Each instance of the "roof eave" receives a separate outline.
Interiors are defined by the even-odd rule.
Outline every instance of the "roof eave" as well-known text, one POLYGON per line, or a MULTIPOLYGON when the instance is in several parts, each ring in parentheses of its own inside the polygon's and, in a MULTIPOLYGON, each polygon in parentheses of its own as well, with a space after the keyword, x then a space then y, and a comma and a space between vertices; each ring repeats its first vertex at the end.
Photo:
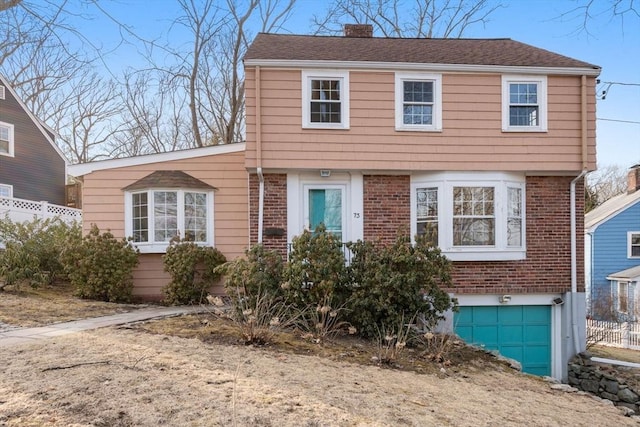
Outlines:
POLYGON ((548 67, 526 66, 486 65, 462 64, 422 63, 388 62, 360 61, 305 60, 254 59, 244 59, 244 65, 250 67, 257 66, 266 67, 291 68, 371 69, 378 70, 384 69, 421 70, 459 72, 492 73, 535 74, 546 75, 577 75, 598 76, 602 69, 598 67, 548 67))
POLYGON ((246 148, 246 143, 235 143, 219 145, 168 152, 151 154, 131 157, 112 159, 72 165, 68 166, 68 172, 71 176, 76 177, 83 176, 96 171, 149 164, 169 161, 182 160, 244 151, 246 148))

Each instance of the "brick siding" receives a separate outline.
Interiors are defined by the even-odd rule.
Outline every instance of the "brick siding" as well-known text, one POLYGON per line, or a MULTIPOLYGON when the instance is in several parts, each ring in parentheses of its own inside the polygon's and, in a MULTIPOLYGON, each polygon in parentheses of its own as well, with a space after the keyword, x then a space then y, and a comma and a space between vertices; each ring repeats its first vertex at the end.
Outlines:
MULTIPOLYGON (((450 291, 463 294, 538 293, 564 293, 571 289, 570 206, 570 184, 572 177, 534 176, 526 178, 526 225, 527 255, 524 261, 489 261, 453 262, 453 287, 450 291)), ((410 230, 410 176, 366 175, 364 179, 364 239, 388 244, 394 241, 399 230, 410 230)), ((264 228, 280 228, 285 231, 282 236, 263 235, 263 242, 267 248, 278 249, 286 256, 286 229, 287 225, 286 174, 270 174, 265 176, 265 197, 264 228)), ((576 184, 577 244, 578 292, 584 292, 584 249, 583 234, 584 214, 583 181, 576 184)), ((250 236, 252 244, 257 242, 258 205, 258 177, 253 173, 250 177, 250 236)))
MULTIPOLYGON (((457 293, 472 294, 505 293, 561 293, 569 291, 571 287, 570 208, 570 183, 573 177, 545 177, 535 176, 526 178, 526 228, 527 250, 526 260, 519 261, 469 262, 454 262, 453 279, 454 287, 450 290, 457 293)), ((577 239, 577 274, 578 291, 584 292, 584 244, 583 240, 584 206, 584 190, 582 181, 576 185, 577 239)))
POLYGON ((384 244, 393 244, 399 232, 410 233, 410 178, 407 174, 403 176, 381 175, 364 175, 364 192, 363 209, 364 231, 364 240, 378 242, 384 244))
MULTIPOLYGON (((266 174, 264 177, 264 204, 263 231, 263 244, 266 248, 271 249, 279 250, 284 257, 286 257, 287 249, 287 183, 286 174, 266 174), (278 229, 283 231, 282 235, 269 235, 264 231, 268 229, 278 229)), ((259 185, 259 180, 257 174, 250 174, 249 181, 250 231, 250 241, 252 245, 257 243, 258 239, 259 185)))

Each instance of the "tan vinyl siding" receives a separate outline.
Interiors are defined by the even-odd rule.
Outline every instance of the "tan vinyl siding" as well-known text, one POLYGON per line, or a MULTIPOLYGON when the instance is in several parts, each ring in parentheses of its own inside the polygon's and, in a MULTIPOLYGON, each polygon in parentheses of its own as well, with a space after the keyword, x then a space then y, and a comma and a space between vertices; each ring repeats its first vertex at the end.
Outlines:
MULTIPOLYGON (((350 71, 350 130, 301 129, 301 70, 261 68, 261 127, 263 167, 275 169, 292 168, 386 170, 440 170, 581 171, 581 78, 577 76, 548 76, 548 132, 502 132, 501 74, 442 74, 443 132, 395 131, 394 71, 350 71)), ((250 67, 246 70, 247 116, 247 168, 256 167, 256 111, 255 70, 250 67)), ((588 77, 588 157, 590 169, 595 167, 595 81, 588 77)))
MULTIPOLYGON (((216 247, 230 260, 242 255, 248 244, 248 176, 244 166, 244 152, 237 152, 182 160, 170 161, 95 171, 84 176, 83 189, 83 225, 85 233, 95 222, 101 230, 109 229, 117 238, 124 237, 124 195, 123 188, 157 170, 180 170, 216 188, 214 195, 214 241, 216 247)), ((163 270, 160 254, 141 254, 140 263, 134 274, 135 289, 134 294, 145 299, 159 299, 159 290, 168 283, 169 277, 163 270)))

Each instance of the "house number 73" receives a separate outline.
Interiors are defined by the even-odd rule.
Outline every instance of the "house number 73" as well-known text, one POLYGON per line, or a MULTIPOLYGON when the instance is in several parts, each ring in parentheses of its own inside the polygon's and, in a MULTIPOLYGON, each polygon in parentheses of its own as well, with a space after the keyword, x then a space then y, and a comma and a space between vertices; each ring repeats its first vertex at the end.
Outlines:
POLYGON ((354 212, 353 215, 354 218, 360 218, 360 213, 358 212, 354 212))

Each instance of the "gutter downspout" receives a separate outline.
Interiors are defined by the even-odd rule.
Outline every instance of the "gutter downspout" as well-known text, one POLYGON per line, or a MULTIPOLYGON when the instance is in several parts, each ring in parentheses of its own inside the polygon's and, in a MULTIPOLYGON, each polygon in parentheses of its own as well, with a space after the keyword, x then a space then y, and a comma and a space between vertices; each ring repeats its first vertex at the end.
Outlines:
POLYGON ((578 334, 577 313, 577 245, 576 214, 576 183, 588 173, 588 168, 587 164, 588 156, 587 150, 588 146, 587 113, 587 94, 586 77, 584 74, 581 78, 581 149, 582 170, 580 174, 570 182, 570 213, 571 235, 571 313, 572 331, 574 342, 574 348, 577 355, 581 347, 578 334))
POLYGON ((259 180, 259 195, 258 218, 258 244, 262 244, 263 238, 264 205, 264 177, 262 169, 261 129, 261 85, 260 66, 256 66, 255 77, 256 99, 256 146, 257 168, 257 173, 259 180))

